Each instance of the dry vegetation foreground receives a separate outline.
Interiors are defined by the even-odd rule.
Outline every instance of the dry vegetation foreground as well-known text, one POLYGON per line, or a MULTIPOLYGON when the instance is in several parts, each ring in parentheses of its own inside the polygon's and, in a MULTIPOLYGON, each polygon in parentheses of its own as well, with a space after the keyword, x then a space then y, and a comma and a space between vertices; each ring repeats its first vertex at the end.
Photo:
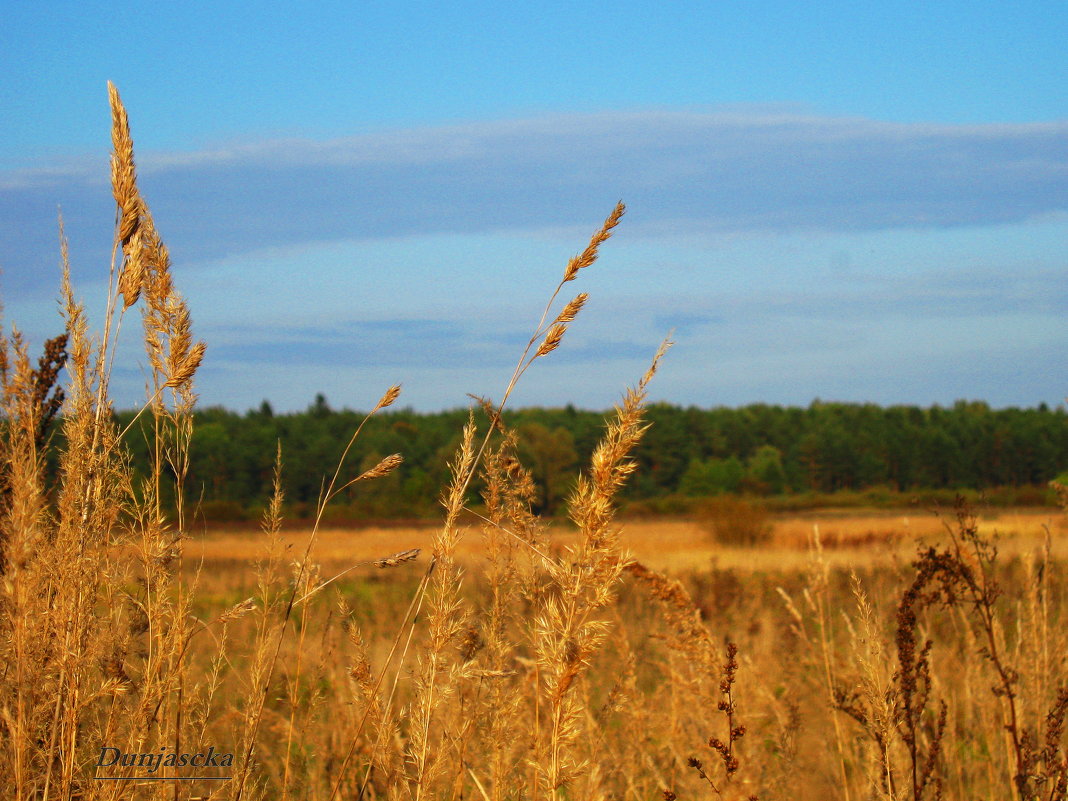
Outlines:
MULTIPOLYGON (((585 738, 573 742, 581 770, 565 785, 567 798, 742 798, 815 799, 922 798, 1063 798, 1066 760, 1058 740, 1068 699, 1061 687, 1066 657, 1068 522, 1064 513, 1043 508, 995 511, 978 519, 961 512, 820 512, 774 520, 769 542, 757 547, 722 547, 697 522, 676 520, 623 521, 620 543, 635 562, 625 569, 603 619, 612 632, 601 653, 590 654, 579 685, 585 738), (1017 791, 1021 757, 1039 794, 1017 791)), ((418 590, 436 530, 430 526, 319 530, 300 625, 300 646, 283 649, 278 695, 267 708, 275 720, 260 757, 276 788, 286 784, 278 766, 300 753, 301 797, 326 797, 335 766, 332 726, 359 727, 362 709, 344 677, 359 675, 346 632, 357 629, 368 664, 387 661, 418 590), (382 557, 416 548, 421 554, 390 565, 382 557)), ((479 677, 447 701, 454 727, 455 786, 439 797, 537 798, 537 769, 527 762, 537 737, 512 739, 546 725, 544 710, 517 697, 538 675, 537 653, 523 644, 539 621, 526 616, 537 604, 529 597, 496 634, 512 643, 501 660, 477 610, 490 608, 501 578, 499 542, 477 525, 462 530, 454 552, 461 582, 457 597, 474 615, 451 647, 451 657, 479 677), (475 766, 490 772, 507 764, 513 792, 498 794, 475 766), (506 724, 511 734, 497 743, 482 741, 485 732, 506 724)), ((265 537, 254 531, 208 532, 188 544, 186 569, 198 575, 200 614, 209 620, 254 590, 265 537)), ((419 681, 415 666, 389 671, 391 708, 377 710, 403 731, 419 681)), ((578 544, 579 531, 555 525, 541 542, 549 557, 559 557, 578 544)), ((366 797, 395 797, 392 783, 371 771, 358 773, 366 797)), ((311 530, 282 533, 282 549, 299 553, 311 530)), ((373 767, 377 744, 357 746, 373 767)))

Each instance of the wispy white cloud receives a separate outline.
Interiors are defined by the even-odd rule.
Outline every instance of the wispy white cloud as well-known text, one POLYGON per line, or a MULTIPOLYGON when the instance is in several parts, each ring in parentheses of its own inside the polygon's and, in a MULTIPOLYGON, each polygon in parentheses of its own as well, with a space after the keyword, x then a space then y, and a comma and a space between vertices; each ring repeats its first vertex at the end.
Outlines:
MULTIPOLYGON (((543 230, 601 217, 616 199, 624 198, 632 208, 631 236, 667 232, 861 231, 905 227, 980 225, 1017 221, 1068 208, 1068 123, 967 126, 889 123, 855 118, 818 117, 789 111, 745 108, 706 113, 659 111, 560 116, 383 132, 327 141, 284 140, 192 153, 144 153, 140 158, 144 189, 173 252, 188 262, 307 242, 429 234, 543 230)), ((35 266, 53 261, 55 210, 61 204, 70 228, 81 236, 73 245, 97 260, 107 252, 107 231, 92 236, 111 220, 106 160, 102 157, 0 175, 0 265, 16 288, 34 287, 35 266)))

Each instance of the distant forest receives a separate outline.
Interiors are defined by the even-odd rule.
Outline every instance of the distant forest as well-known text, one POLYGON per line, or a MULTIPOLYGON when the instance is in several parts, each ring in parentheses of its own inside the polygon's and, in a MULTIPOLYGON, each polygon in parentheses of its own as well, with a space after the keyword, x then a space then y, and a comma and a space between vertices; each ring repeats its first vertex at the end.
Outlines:
MULTIPOLYGON (((1045 484, 1068 469, 1068 416, 1063 408, 993 409, 981 402, 959 402, 948 408, 814 402, 806 408, 765 405, 706 409, 657 404, 647 409, 650 427, 635 455, 639 465, 623 496, 632 510, 685 511, 695 500, 723 493, 749 494, 783 502, 858 496, 874 502, 900 502, 910 492, 963 490, 1000 492, 1006 502, 1043 503, 1045 484)), ((275 414, 268 403, 243 414, 212 407, 196 413, 188 485, 189 501, 200 504, 207 519, 232 520, 254 518, 270 496, 274 457, 281 443, 284 492, 291 517, 311 515, 323 483, 364 414, 349 410, 332 410, 321 394, 305 412, 275 414)), ((349 519, 433 517, 468 411, 428 413, 392 409, 370 420, 350 453, 345 474, 351 478, 393 452, 402 454, 405 463, 390 476, 359 486, 340 499, 333 515, 349 519)), ((587 463, 608 414, 567 408, 506 411, 505 423, 519 434, 519 459, 532 470, 539 493, 537 512, 559 514, 578 470, 587 463)), ((133 436, 135 467, 145 470, 148 453, 133 436)), ((486 426, 486 415, 476 409, 479 425, 486 426)), ((133 413, 119 413, 124 424, 133 413)))

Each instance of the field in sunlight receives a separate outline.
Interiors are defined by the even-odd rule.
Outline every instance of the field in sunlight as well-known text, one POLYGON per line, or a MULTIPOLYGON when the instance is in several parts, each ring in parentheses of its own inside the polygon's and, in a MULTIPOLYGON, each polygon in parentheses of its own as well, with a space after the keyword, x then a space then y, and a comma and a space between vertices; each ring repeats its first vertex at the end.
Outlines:
MULTIPOLYGON (((196 463, 196 377, 207 350, 171 277, 169 254, 137 183, 128 119, 116 88, 109 83, 116 224, 102 334, 93 335, 72 287, 66 246, 61 298, 66 327, 36 362, 20 334, 0 342, 0 799, 106 801, 460 801, 688 801, 692 799, 1006 799, 1068 801, 1068 523, 1068 486, 1036 475, 1011 485, 1013 503, 1060 501, 1060 509, 977 508, 963 496, 941 511, 836 509, 776 515, 752 499, 786 478, 776 447, 758 448, 751 456, 694 463, 683 506, 639 505, 641 472, 657 473, 639 447, 666 427, 647 393, 670 339, 591 435, 581 468, 570 435, 528 425, 525 441, 504 408, 526 368, 556 352, 589 296, 568 286, 593 262, 626 211, 620 201, 565 267, 503 393, 453 420, 457 429, 439 441, 410 424, 389 426, 382 447, 363 448, 370 421, 399 402, 402 386, 391 384, 361 421, 331 415, 324 399, 311 414, 345 427, 308 437, 318 453, 295 471, 273 429, 261 428, 253 444, 275 455, 273 470, 255 461, 256 487, 268 481, 262 525, 205 526, 206 487, 224 484, 232 458, 196 463), (123 423, 108 392, 120 334, 141 331, 147 361, 145 406, 123 423), (388 499, 442 500, 437 524, 346 527, 330 524, 362 509, 388 520, 398 507, 366 501, 388 499), (423 449, 433 470, 406 474, 405 454, 423 449), (640 511, 687 509, 693 518, 636 517, 640 511), (288 494, 283 477, 294 473, 306 492, 288 494), (138 303, 142 326, 121 322, 138 303), (291 525, 286 509, 315 520, 291 525), (543 522, 540 509, 571 522, 543 522)), ((201 447, 230 436, 208 422, 201 447)), ((851 454, 832 426, 824 431, 835 452, 851 454)), ((922 451, 929 465, 946 455, 922 451)), ((913 442, 890 432, 889 444, 913 442)))
MULTIPOLYGON (((1017 757, 1030 759, 1030 737, 1047 732, 1059 709, 1056 682, 1064 664, 1065 569, 1068 565, 1068 519, 1059 509, 1007 509, 971 517, 928 511, 826 510, 772 519, 769 541, 756 547, 722 547, 694 520, 621 520, 621 547, 637 562, 620 574, 605 614, 613 632, 602 653, 593 657, 581 688, 598 739, 580 747, 595 766, 580 785, 620 788, 622 798, 701 797, 701 769, 733 785, 728 798, 906 798, 884 781, 887 768, 893 784, 909 779, 911 759, 938 761, 939 794, 947 798, 996 797, 1019 773, 1017 757), (741 766, 731 774, 709 740, 725 732, 721 701, 732 704, 734 722, 748 731, 729 745, 741 766), (949 587, 962 598, 947 605, 933 585, 949 587), (1002 736, 1011 714, 1020 717, 1012 741, 1002 736), (909 717, 923 734, 909 745, 909 717), (1010 706, 1000 694, 1010 686, 1015 696, 1010 706), (983 654, 995 642, 997 662, 983 654), (938 723, 943 701, 948 723, 938 723)), ((284 643, 280 657, 285 679, 269 709, 279 722, 263 740, 267 765, 278 765, 291 738, 312 755, 332 749, 329 724, 339 712, 347 727, 357 727, 360 706, 342 676, 359 674, 360 654, 387 666, 430 567, 435 525, 320 529, 301 590, 299 643, 284 643), (418 557, 387 568, 373 562, 416 547, 418 557), (347 625, 360 632, 354 648, 340 633, 347 625), (320 688, 298 702, 298 687, 320 688)), ((252 529, 210 530, 188 542, 185 570, 199 573, 197 614, 208 621, 253 594, 266 537, 252 529)), ((457 601, 466 614, 479 615, 508 565, 521 569, 528 546, 515 539, 489 538, 473 520, 456 543, 457 601), (514 555, 501 556, 509 540, 514 555)), ((539 668, 526 639, 537 633, 536 592, 522 590, 506 626, 515 652, 495 666, 514 694, 535 688, 539 668)), ((411 712, 419 662, 385 669, 398 697, 382 712, 403 727, 411 712)), ((580 539, 568 526, 554 525, 531 559, 567 565, 580 539)), ((484 641, 495 629, 485 622, 458 635, 457 665, 475 665, 492 655, 484 641)), ((311 758, 300 763, 300 775, 322 787, 334 780, 333 762, 311 758)), ((513 735, 541 726, 539 703, 509 711, 513 735)), ((310 532, 296 527, 281 534, 290 563, 303 551, 310 532)), ((483 702, 478 678, 451 703, 452 715, 468 715, 466 704, 483 702)), ((1048 762, 1032 768, 1035 783, 1058 775, 1055 753, 1048 762)), ((235 642, 254 636, 254 627, 242 620, 231 627, 235 642)), ((474 760, 516 741, 507 739, 464 757, 474 760)), ((476 787, 492 769, 492 760, 470 779, 476 787)), ((391 785, 382 783, 373 797, 390 797, 391 785)), ((533 773, 519 772, 517 783, 534 782, 533 773)), ((375 773, 357 773, 374 785, 375 773)), ((210 670, 199 660, 193 674, 210 670)))
MULTIPOLYGON (((827 561, 839 567, 862 567, 911 558, 919 541, 935 543, 945 540, 947 523, 952 520, 951 509, 942 514, 932 511, 835 510, 831 509, 773 518, 770 543, 752 547, 726 547, 718 544, 697 521, 678 519, 620 521, 623 547, 636 559, 658 570, 673 572, 708 569, 712 566, 747 570, 786 571, 805 568, 817 535, 827 561)), ((324 528, 319 531, 312 557, 325 568, 338 571, 413 548, 429 549, 436 528, 434 524, 356 528, 324 528)), ((1052 554, 1059 558, 1068 557, 1068 523, 1060 510, 1041 508, 996 510, 980 517, 980 531, 998 536, 1003 553, 1009 556, 1043 546, 1047 531, 1051 534, 1052 554)), ((233 569, 263 556, 263 538, 257 528, 212 527, 193 537, 187 546, 187 558, 193 563, 203 558, 206 567, 223 563, 233 569)), ((484 544, 475 520, 458 544, 457 553, 461 563, 477 564, 484 551, 484 544)), ((558 523, 549 527, 550 541, 562 546, 574 540, 574 528, 558 523)), ((295 549, 302 548, 311 530, 297 527, 283 531, 283 539, 295 549)))

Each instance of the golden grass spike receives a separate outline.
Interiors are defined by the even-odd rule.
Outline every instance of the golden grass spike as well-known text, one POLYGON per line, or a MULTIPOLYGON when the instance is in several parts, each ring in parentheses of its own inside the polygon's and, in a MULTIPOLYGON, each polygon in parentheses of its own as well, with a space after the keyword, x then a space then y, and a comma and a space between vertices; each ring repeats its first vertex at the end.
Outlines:
POLYGON ((124 265, 119 277, 118 285, 120 293, 123 297, 124 310, 129 308, 136 303, 140 296, 147 272, 142 244, 142 235, 139 228, 130 239, 130 254, 124 265))
POLYGON ((121 211, 118 232, 123 251, 127 252, 130 241, 139 226, 143 205, 136 184, 136 172, 133 153, 133 146, 127 114, 116 87, 109 80, 108 89, 112 120, 112 138, 114 151, 111 162, 111 175, 113 195, 121 211))
POLYGON ((169 349, 167 365, 167 373, 173 377, 180 371, 187 360, 192 346, 192 331, 191 319, 188 308, 176 294, 172 294, 168 300, 169 320, 172 324, 169 331, 169 349))
POLYGON ((675 344, 670 334, 663 340, 654 356, 650 365, 640 381, 638 387, 640 392, 644 392, 657 370, 661 360, 668 350, 675 344))
POLYGON ((255 610, 257 606, 255 598, 249 597, 228 609, 219 616, 218 622, 223 623, 229 622, 238 619, 255 610))
POLYGON ((393 454, 384 458, 375 466, 361 474, 356 480, 358 481, 374 479, 387 475, 397 468, 403 461, 403 457, 399 454, 393 454))
POLYGON ((183 359, 175 363, 171 369, 170 377, 164 385, 170 388, 178 388, 190 381, 199 367, 206 351, 206 344, 201 341, 192 346, 183 359))
POLYGON ((588 293, 582 292, 569 302, 557 316, 555 322, 558 323, 569 323, 573 321, 584 306, 588 298, 588 293))
POLYGON ((375 409, 376 411, 391 405, 397 400, 401 392, 401 385, 394 385, 389 388, 376 405, 375 409))
POLYGON ((619 201, 600 229, 595 233, 586 249, 581 253, 569 260, 563 280, 565 282, 573 280, 581 268, 590 266, 595 262, 598 255, 598 250, 601 244, 610 238, 612 229, 617 226, 625 211, 625 206, 623 202, 619 201))
POLYGON ((373 561, 372 565, 377 568, 392 568, 402 564, 416 559, 420 552, 420 548, 414 548, 393 554, 393 555, 373 561))
POLYGON ((537 358, 545 355, 556 349, 560 344, 567 328, 566 324, 560 323, 556 323, 548 331, 542 343, 533 358, 537 358))
POLYGON ((123 297, 124 309, 130 308, 138 299, 146 277, 147 267, 144 250, 147 244, 144 229, 148 211, 137 187, 133 147, 127 114, 115 86, 109 81, 108 88, 111 109, 113 153, 111 159, 111 179, 114 198, 119 208, 119 217, 117 237, 125 260, 119 278, 119 290, 123 297))

